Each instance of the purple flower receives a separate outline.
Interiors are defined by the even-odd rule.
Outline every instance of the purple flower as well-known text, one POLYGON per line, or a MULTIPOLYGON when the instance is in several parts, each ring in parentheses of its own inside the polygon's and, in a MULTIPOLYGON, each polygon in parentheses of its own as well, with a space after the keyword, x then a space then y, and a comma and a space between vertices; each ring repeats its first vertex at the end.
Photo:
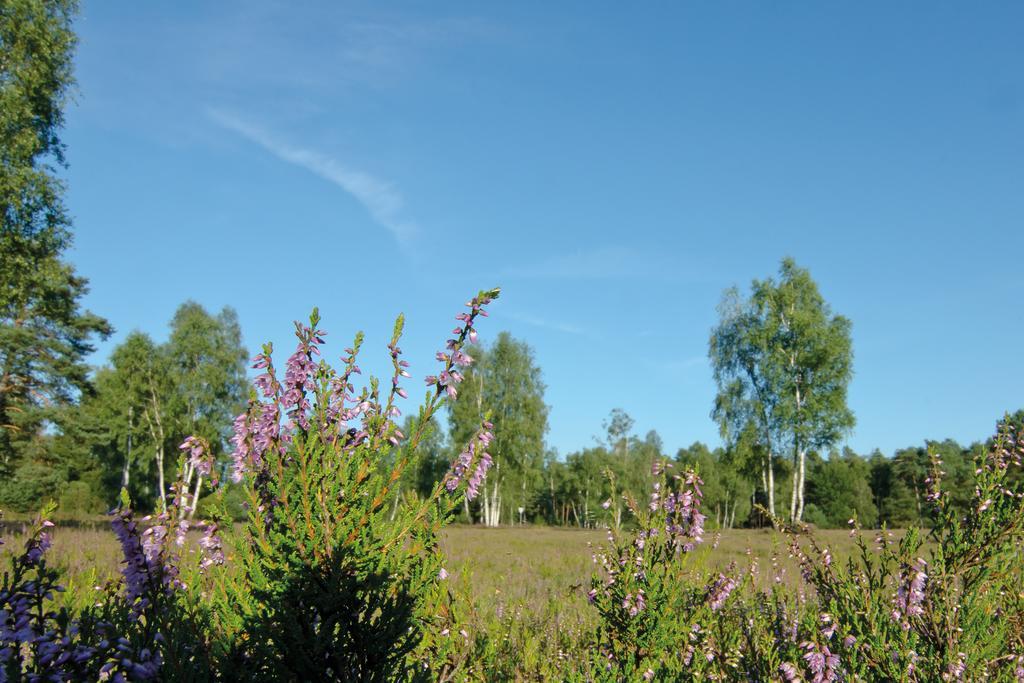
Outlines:
POLYGON ((820 631, 822 635, 826 640, 830 640, 834 634, 837 628, 837 626, 831 616, 825 612, 819 615, 819 621, 821 625, 820 631))
POLYGON ((666 530, 670 536, 675 537, 677 545, 685 552, 692 552, 697 545, 703 541, 705 516, 700 511, 702 495, 700 488, 702 481, 691 471, 684 476, 684 488, 674 494, 666 494, 661 505, 666 513, 666 530))
POLYGON ((779 672, 787 683, 793 683, 799 680, 799 673, 796 667, 788 662, 785 662, 779 665, 779 672))
POLYGON ((487 472, 493 464, 492 456, 485 450, 493 439, 493 435, 490 431, 490 423, 485 422, 465 450, 460 453, 455 460, 445 480, 445 487, 450 492, 454 492, 466 477, 471 468, 473 470, 467 481, 466 494, 467 499, 472 500, 479 494, 479 490, 485 480, 487 472))
POLYGON ((723 574, 719 574, 718 578, 709 589, 708 596, 709 605, 713 612, 717 612, 723 607, 725 602, 736 587, 736 583, 734 579, 723 574))
POLYGON ((234 434, 231 439, 234 446, 232 479, 239 483, 247 473, 258 474, 263 468, 265 454, 273 448, 279 447, 280 436, 279 411, 276 403, 267 403, 251 402, 246 411, 235 418, 234 425, 234 434))
POLYGON ((638 589, 637 594, 627 593, 622 603, 622 607, 632 617, 636 616, 645 609, 646 603, 643 589, 638 589))
POLYGON ((811 675, 811 683, 829 683, 839 680, 839 673, 840 661, 838 657, 830 652, 827 646, 817 644, 810 642, 804 642, 801 646, 805 651, 803 658, 811 675))
POLYGON ((918 557, 913 566, 905 569, 901 576, 896 595, 893 600, 894 604, 892 615, 893 620, 899 622, 904 630, 910 630, 910 618, 923 614, 923 603, 925 596, 925 588, 927 580, 926 561, 918 557))
POLYGON ((960 651, 956 661, 948 665, 947 670, 947 675, 942 677, 945 680, 951 680, 960 681, 962 679, 967 667, 966 660, 966 654, 960 651))
POLYGON ((299 341, 295 351, 286 361, 286 372, 283 387, 284 392, 280 400, 282 406, 291 419, 291 424, 299 427, 304 430, 308 430, 309 424, 307 413, 311 406, 306 394, 316 389, 314 378, 317 368, 316 363, 312 361, 313 356, 321 354, 317 344, 322 343, 323 333, 296 322, 296 336, 299 341))
MULTIPOLYGON (((124 565, 122 572, 125 579, 125 589, 128 600, 133 606, 133 610, 136 616, 140 615, 150 602, 151 592, 159 589, 163 582, 163 576, 166 572, 160 561, 159 553, 152 544, 153 534, 149 535, 150 553, 144 545, 143 537, 139 532, 137 524, 130 509, 124 508, 114 511, 111 526, 121 545, 124 565)), ((166 527, 162 530, 166 535, 166 527)))
POLYGON ((202 537, 200 538, 199 543, 204 552, 204 557, 201 563, 201 568, 205 569, 214 565, 223 565, 225 561, 220 537, 218 533, 220 527, 215 523, 208 523, 202 537))
POLYGON ((446 394, 450 399, 455 400, 458 392, 454 385, 461 381, 462 377, 454 368, 469 366, 474 360, 462 350, 467 340, 471 343, 477 342, 477 333, 472 326, 477 316, 488 316, 484 307, 499 296, 500 290, 496 289, 481 293, 465 304, 470 309, 470 313, 460 313, 455 318, 464 324, 451 330, 455 338, 448 339, 445 346, 450 353, 438 352, 435 357, 443 364, 443 371, 436 377, 432 375, 426 378, 427 385, 436 387, 437 395, 446 394))
POLYGON ((189 461, 194 468, 204 476, 210 476, 213 463, 213 457, 208 446, 203 439, 193 436, 189 436, 185 440, 179 447, 180 450, 189 451, 189 461))
MULTIPOLYGON (((41 529, 31 537, 30 537, 26 544, 26 548, 23 557, 23 562, 28 565, 38 565, 42 560, 45 553, 52 546, 52 535, 48 532, 41 529)), ((41 528, 48 525, 52 527, 52 523, 45 521, 40 524, 41 528)))
MULTIPOLYGON (((163 544, 168 532, 166 524, 166 515, 162 515, 157 518, 160 523, 155 524, 146 529, 142 534, 142 547, 146 557, 149 561, 153 562, 158 560, 163 548, 163 544)), ((149 521, 151 517, 146 517, 142 521, 149 521)))

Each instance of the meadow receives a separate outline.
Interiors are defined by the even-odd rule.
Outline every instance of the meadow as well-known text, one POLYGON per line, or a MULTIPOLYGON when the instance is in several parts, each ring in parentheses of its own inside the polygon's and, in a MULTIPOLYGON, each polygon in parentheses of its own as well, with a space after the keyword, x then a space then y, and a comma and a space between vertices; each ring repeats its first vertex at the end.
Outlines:
POLYGON ((403 473, 417 469, 434 414, 457 397, 477 318, 498 293, 492 289, 473 298, 438 358, 442 371, 427 378, 428 393, 415 419, 396 424, 407 365, 400 357, 401 316, 388 346, 393 367, 389 392, 376 380, 357 392, 353 384, 359 336, 338 370, 320 361, 319 313, 295 328, 298 343, 280 378, 267 346, 254 363, 260 374, 246 411, 234 419, 230 474, 244 500, 246 522, 233 522, 216 450, 204 437, 188 436, 178 449, 177 477, 157 513, 137 514, 125 489, 109 524, 56 525, 56 503, 47 505, 36 522, 11 522, 5 545, 13 552, 0 586, 0 667, 8 681, 33 673, 58 681, 366 680, 481 681, 501 680, 646 681, 720 680, 793 681, 882 680, 1024 680, 1024 595, 1019 592, 1024 505, 1019 476, 1024 457, 1024 432, 1007 420, 986 451, 974 456, 973 494, 961 505, 946 487, 943 461, 930 453, 922 497, 936 523, 928 533, 912 527, 901 533, 857 529, 817 530, 773 516, 774 530, 717 530, 706 508, 699 467, 654 457, 638 485, 614 491, 599 507, 624 512, 621 528, 480 527, 454 523, 471 502, 485 510, 498 489, 495 426, 486 412, 425 496, 401 488, 403 473))
MULTIPOLYGON (((597 569, 593 553, 608 541, 607 529, 582 529, 525 525, 496 528, 459 524, 446 527, 440 541, 456 598, 469 617, 468 622, 480 630, 511 614, 546 627, 561 624, 592 625, 597 615, 587 605, 586 587, 597 569)), ((101 518, 57 522, 52 534, 53 544, 48 556, 50 564, 61 571, 74 601, 87 600, 90 587, 119 579, 124 559, 116 536, 110 530, 109 521, 101 518)), ((727 571, 731 566, 741 572, 753 573, 754 585, 767 589, 778 575, 790 589, 799 585, 799 565, 790 552, 786 535, 770 528, 726 530, 709 534, 708 541, 693 554, 698 572, 727 571)), ((815 534, 841 563, 856 550, 854 538, 844 530, 819 530, 815 534)), ((0 524, 0 536, 5 548, 18 549, 24 545, 31 522, 24 518, 0 524)), ((862 531, 869 543, 879 532, 862 531)), ((193 544, 201 537, 195 530, 188 535, 193 544)), ((901 532, 889 532, 899 539, 901 532)))

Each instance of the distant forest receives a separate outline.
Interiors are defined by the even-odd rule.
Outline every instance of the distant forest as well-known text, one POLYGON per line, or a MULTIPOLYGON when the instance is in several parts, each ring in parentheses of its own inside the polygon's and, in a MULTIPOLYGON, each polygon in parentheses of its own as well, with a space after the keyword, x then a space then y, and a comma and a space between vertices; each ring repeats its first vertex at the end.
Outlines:
MULTIPOLYGON (((181 441, 196 433, 213 443, 226 474, 230 465, 232 419, 245 407, 249 392, 246 371, 249 358, 235 313, 229 307, 216 314, 188 301, 173 315, 168 339, 161 343, 134 331, 112 351, 107 364, 94 370, 78 393, 40 422, 34 433, 15 432, 0 442, 3 449, 0 507, 30 513, 48 500, 58 500, 61 515, 83 517, 113 508, 123 486, 140 507, 158 509, 178 471, 181 441)), ((529 523, 586 527, 630 525, 624 496, 646 497, 653 463, 664 458, 699 469, 710 527, 725 528, 769 525, 764 512, 768 504, 763 467, 765 447, 753 422, 717 449, 699 442, 668 454, 657 431, 636 435, 632 418, 619 408, 611 411, 592 443, 562 457, 544 446, 547 415, 541 371, 528 344, 502 332, 489 347, 472 347, 473 364, 464 370, 457 401, 450 403, 446 429, 438 425, 418 446, 423 456, 417 469, 403 474, 402 491, 426 496, 488 409, 495 417, 495 441, 491 447, 497 466, 481 496, 463 510, 462 521, 494 525, 529 523)), ((928 525, 928 508, 924 501, 931 454, 940 458, 953 503, 968 506, 973 497, 973 458, 987 447, 983 440, 964 445, 948 439, 883 453, 857 454, 849 448, 807 451, 804 521, 823 527, 843 527, 855 516, 862 527, 928 525)), ((792 499, 793 459, 784 457, 774 459, 775 497, 783 502, 792 499)), ((239 518, 246 514, 229 476, 220 477, 239 518)), ((1024 410, 1004 418, 1024 426, 1024 410)))

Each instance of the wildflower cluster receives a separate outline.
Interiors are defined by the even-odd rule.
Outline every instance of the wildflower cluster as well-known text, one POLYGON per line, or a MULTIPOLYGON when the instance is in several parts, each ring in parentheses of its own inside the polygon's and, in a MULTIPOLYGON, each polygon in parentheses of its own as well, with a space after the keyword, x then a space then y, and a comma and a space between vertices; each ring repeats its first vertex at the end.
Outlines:
POLYGON ((160 668, 160 655, 152 648, 137 648, 125 637, 116 635, 117 628, 107 614, 95 613, 91 608, 73 616, 65 608, 55 609, 55 596, 66 589, 58 582, 59 572, 48 566, 45 556, 50 546, 52 523, 47 519, 53 511, 52 505, 45 509, 26 540, 23 552, 11 559, 9 572, 5 572, 0 588, 0 681, 38 680, 63 681, 110 679, 141 681, 155 680, 160 668))
POLYGON ((925 596, 924 590, 927 579, 927 562, 921 558, 917 558, 912 565, 903 569, 900 574, 897 591, 894 597, 894 608, 891 614, 893 620, 900 622, 901 628, 908 631, 911 627, 910 619, 923 615, 924 611, 923 604, 925 596))
POLYGON ((677 475, 671 474, 672 463, 656 463, 652 470, 655 477, 646 506, 640 506, 631 497, 626 500, 638 526, 634 534, 617 534, 609 530, 608 546, 595 552, 594 559, 601 571, 594 576, 587 596, 601 618, 594 639, 600 662, 594 665, 595 676, 612 680, 678 678, 685 671, 688 675, 709 674, 720 669, 722 652, 733 646, 733 637, 716 631, 714 614, 724 609, 740 580, 722 573, 710 580, 689 566, 687 559, 703 541, 705 517, 701 510, 702 482, 693 470, 677 475))
POLYGON ((425 380, 427 385, 435 388, 437 394, 445 394, 454 400, 458 395, 457 386, 463 379, 460 369, 468 366, 474 361, 463 349, 467 342, 471 344, 478 340, 475 324, 477 317, 489 315, 484 308, 497 297, 499 290, 495 289, 481 293, 466 303, 466 307, 470 309, 468 313, 459 313, 455 319, 461 324, 452 330, 454 337, 447 340, 445 350, 437 352, 436 358, 444 367, 438 375, 428 375, 425 380))
POLYGON ((61 588, 43 558, 50 543, 49 522, 41 522, 0 586, 0 680, 206 680, 230 671, 231 679, 385 680, 445 667, 451 655, 450 639, 439 635, 461 630, 452 619, 438 539, 440 530, 466 497, 475 497, 493 461, 486 448, 493 438, 487 421, 431 496, 423 500, 398 495, 402 476, 421 457, 417 447, 441 403, 456 398, 460 371, 473 361, 461 346, 477 337, 475 322, 500 292, 489 289, 471 300, 441 358, 443 367, 408 436, 395 424, 408 393, 401 383, 411 375, 399 344, 404 322, 400 315, 388 346, 393 371, 387 393, 374 377, 358 390, 354 385, 362 333, 345 352, 339 372, 321 358, 325 336, 315 309, 308 325, 296 324, 297 344, 279 380, 268 344, 253 361, 258 373, 245 411, 234 420, 231 480, 242 484, 248 503, 249 524, 239 533, 226 524, 214 447, 197 436, 183 442, 171 498, 154 514, 138 520, 125 493, 110 520, 124 555, 120 582, 103 589, 76 618, 49 609, 61 588), (209 520, 193 522, 203 492, 213 489, 209 520), (194 542, 188 542, 188 532, 198 524, 203 532, 194 542))
POLYGON ((482 424, 481 428, 467 447, 458 455, 444 481, 445 488, 449 493, 455 492, 464 481, 466 482, 465 495, 467 499, 472 500, 476 497, 489 469, 493 463, 492 457, 486 450, 493 438, 493 426, 490 422, 485 420, 482 424))
POLYGON ((941 462, 934 458, 927 487, 938 518, 927 539, 914 528, 899 535, 883 529, 870 547, 853 519, 849 522, 859 552, 840 561, 805 528, 793 528, 775 520, 790 536, 790 556, 798 562, 803 583, 795 592, 788 590, 777 557, 772 560, 773 577, 765 589, 752 588, 759 571, 752 561, 747 577, 737 575, 734 568, 707 578, 684 568, 704 532, 699 514, 700 482, 693 472, 655 482, 644 509, 630 503, 638 529, 628 537, 609 535, 609 546, 593 556, 601 570, 593 579, 587 596, 601 617, 592 645, 595 656, 587 661, 578 680, 778 680, 822 683, 845 680, 948 681, 985 680, 1024 681, 1024 594, 1020 590, 1020 550, 1024 545, 1024 494, 1020 489, 1021 437, 1004 426, 990 449, 976 462, 974 503, 964 517, 944 501, 941 462))
POLYGON ((260 371, 246 411, 235 420, 234 477, 242 482, 249 504, 249 524, 232 545, 237 557, 226 558, 219 536, 228 530, 209 525, 200 545, 208 551, 200 567, 207 571, 222 563, 229 568, 213 596, 222 619, 225 640, 233 644, 227 656, 240 674, 310 680, 391 678, 444 661, 446 644, 436 634, 450 626, 438 535, 464 498, 474 498, 490 466, 490 425, 486 422, 431 495, 424 499, 399 494, 404 473, 414 470, 421 453, 417 447, 442 402, 457 397, 458 369, 472 362, 461 346, 476 336, 475 321, 499 292, 491 289, 470 301, 446 353, 439 354, 444 370, 426 383, 433 386, 408 435, 395 423, 409 394, 402 382, 411 375, 399 344, 405 321, 399 316, 387 348, 393 370, 386 391, 373 376, 361 389, 355 387, 362 334, 345 350, 339 371, 322 359, 323 332, 315 309, 308 325, 296 324, 297 347, 288 359, 284 380, 278 381, 269 344, 253 365, 260 371))
POLYGON ((935 508, 936 522, 926 539, 914 528, 896 540, 888 530, 880 532, 872 549, 857 535, 859 553, 844 565, 833 563, 827 549, 798 529, 791 529, 793 553, 801 563, 803 577, 816 592, 819 609, 829 617, 828 631, 804 642, 808 679, 835 680, 836 672, 868 680, 1013 680, 1016 657, 1024 645, 1022 637, 1019 553, 1024 537, 1024 495, 1019 489, 1022 449, 1019 436, 1004 424, 989 450, 976 459, 974 502, 965 516, 945 504, 946 495, 941 491, 942 462, 932 455, 927 484, 927 499, 935 508), (832 632, 843 633, 841 642, 829 645, 832 632))

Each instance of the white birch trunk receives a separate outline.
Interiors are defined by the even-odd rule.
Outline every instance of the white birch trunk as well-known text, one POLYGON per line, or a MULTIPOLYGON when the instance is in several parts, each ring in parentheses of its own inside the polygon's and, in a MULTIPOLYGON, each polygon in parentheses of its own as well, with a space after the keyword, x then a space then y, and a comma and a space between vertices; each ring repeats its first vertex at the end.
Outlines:
POLYGON ((128 412, 127 451, 122 472, 122 489, 127 490, 130 482, 130 467, 132 455, 133 436, 134 424, 134 407, 129 405, 128 412))
POLYGON ((799 455, 799 489, 797 515, 796 519, 798 521, 802 520, 804 505, 805 470, 805 451, 801 448, 799 455))

